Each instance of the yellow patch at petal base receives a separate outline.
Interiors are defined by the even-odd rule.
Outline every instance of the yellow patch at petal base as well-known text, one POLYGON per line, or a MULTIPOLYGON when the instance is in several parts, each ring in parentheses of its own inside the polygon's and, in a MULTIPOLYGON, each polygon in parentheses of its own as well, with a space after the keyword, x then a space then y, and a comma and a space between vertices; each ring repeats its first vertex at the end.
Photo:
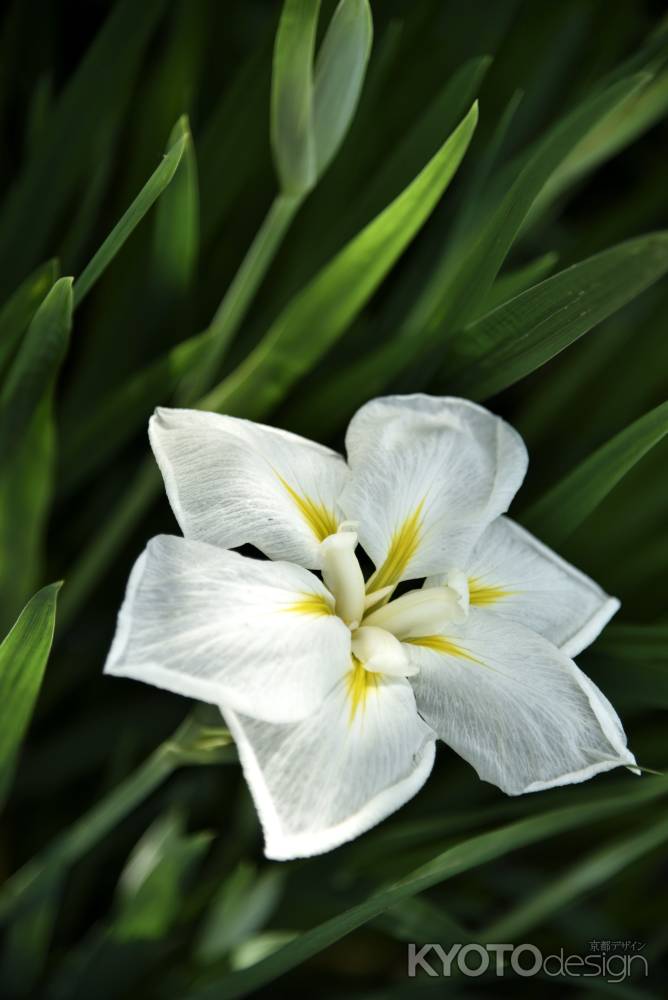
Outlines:
POLYGON ((502 587, 496 586, 487 586, 480 580, 476 578, 469 578, 469 597, 471 605, 483 606, 490 605, 514 594, 514 591, 507 590, 502 587))
POLYGON ((334 611, 324 596, 317 594, 305 593, 301 599, 285 607, 285 611, 307 615, 321 616, 334 614, 334 611))
POLYGON ((282 485, 297 507, 300 513, 318 540, 322 541, 330 535, 337 532, 338 524, 335 514, 323 504, 299 493, 289 485, 284 478, 277 474, 282 485))
POLYGON ((403 640, 403 642, 427 648, 446 655, 467 660, 484 666, 485 665, 482 661, 475 657, 467 650, 446 637, 438 635, 424 635, 426 636, 410 637, 403 640))
POLYGON ((371 577, 367 584, 367 592, 376 591, 388 586, 396 585, 413 557, 419 545, 422 526, 422 511, 425 502, 423 498, 412 513, 406 517, 398 529, 393 533, 388 552, 383 563, 371 577))
POLYGON ((378 675, 365 669, 361 662, 353 654, 351 668, 347 676, 347 691, 350 702, 349 724, 353 723, 357 714, 358 710, 364 711, 369 690, 377 687, 379 680, 378 675))

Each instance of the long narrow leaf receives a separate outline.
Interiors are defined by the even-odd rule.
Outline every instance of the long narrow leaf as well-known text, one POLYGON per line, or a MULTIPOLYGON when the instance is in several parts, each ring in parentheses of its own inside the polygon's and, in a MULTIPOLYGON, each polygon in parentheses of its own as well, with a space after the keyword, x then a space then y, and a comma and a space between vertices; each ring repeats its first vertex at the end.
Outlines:
POLYGON ((38 307, 52 287, 58 275, 58 261, 51 260, 36 269, 16 290, 0 310, 0 376, 10 360, 22 336, 32 319, 38 307))
POLYGON ((271 118, 271 141, 277 170, 283 193, 297 195, 307 192, 316 180, 316 153, 313 123, 313 69, 315 38, 320 0, 285 0, 276 39, 273 64, 271 118))
POLYGON ((173 128, 167 144, 166 158, 182 139, 183 151, 172 180, 157 206, 153 239, 152 279, 163 302, 163 308, 168 308, 173 301, 186 293, 190 287, 196 271, 199 247, 199 199, 196 160, 194 146, 187 116, 182 116, 173 128))
POLYGON ((456 171, 466 151, 477 122, 477 103, 467 116, 407 189, 342 250, 340 254, 300 293, 279 317, 258 346, 232 375, 208 395, 202 403, 203 407, 239 413, 249 417, 264 414, 281 399, 298 378, 307 372, 331 346, 365 304, 429 215, 456 171))
POLYGON ((622 870, 658 847, 668 840, 668 815, 664 814, 658 821, 597 850, 558 877, 555 881, 550 882, 480 933, 481 940, 493 941, 518 940, 585 893, 612 879, 622 870))
MULTIPOLYGON (((625 79, 588 99, 555 125, 527 156, 523 167, 505 195, 487 210, 488 219, 481 232, 475 230, 467 249, 458 248, 454 256, 438 262, 423 292, 396 334, 342 375, 338 372, 303 400, 300 413, 308 408, 310 422, 316 424, 321 435, 329 435, 367 399, 379 393, 401 373, 412 388, 425 383, 443 359, 443 342, 469 319, 490 288, 541 189, 576 143, 610 112, 646 83, 648 77, 643 74, 625 79), (425 364, 425 358, 433 358, 430 364, 425 364)), ((299 415, 295 423, 301 427, 299 415)))
POLYGON ((10 193, 0 215, 0 258, 3 262, 2 283, 14 286, 44 253, 51 231, 67 210, 76 186, 89 167, 89 159, 96 148, 100 131, 106 128, 107 116, 117 112, 119 93, 127 94, 143 52, 166 5, 166 0, 123 0, 115 5, 82 62, 68 82, 46 126, 38 148, 10 193))
POLYGON ((668 402, 664 402, 629 426, 588 457, 535 504, 522 520, 525 525, 551 545, 557 545, 575 531, 620 481, 668 432, 668 402))
POLYGON ((189 139, 189 133, 181 136, 168 152, 135 199, 100 247, 76 281, 74 288, 74 307, 80 304, 136 227, 173 178, 178 167, 189 139))
POLYGON ((668 270, 668 233, 657 233, 631 240, 570 267, 530 289, 484 316, 462 332, 452 345, 452 351, 441 378, 451 391, 475 399, 486 399, 534 371, 648 287, 668 270), (456 369, 452 377, 447 370, 450 365, 456 369))
POLYGON ((313 97, 313 128, 317 176, 321 176, 335 155, 349 128, 360 96, 372 42, 372 21, 368 0, 340 0, 318 52, 315 69, 313 97))
POLYGON ((537 815, 463 841, 447 849, 428 863, 387 888, 382 889, 360 904, 303 933, 268 957, 249 968, 230 974, 223 974, 209 985, 186 994, 186 1000, 229 1000, 246 995, 317 954, 352 931, 378 916, 395 904, 419 893, 430 887, 517 849, 561 833, 608 818, 665 795, 668 791, 668 778, 644 779, 641 786, 631 788, 626 795, 552 811, 537 815))
POLYGON ((17 447, 25 430, 45 393, 53 381, 67 350, 72 320, 72 278, 61 278, 53 286, 35 315, 0 393, 0 461, 5 462, 11 450, 17 447))
POLYGON ((0 806, 5 799, 16 756, 33 711, 52 643, 55 621, 57 595, 61 584, 55 583, 44 588, 35 595, 22 612, 14 626, 0 646, 0 806))

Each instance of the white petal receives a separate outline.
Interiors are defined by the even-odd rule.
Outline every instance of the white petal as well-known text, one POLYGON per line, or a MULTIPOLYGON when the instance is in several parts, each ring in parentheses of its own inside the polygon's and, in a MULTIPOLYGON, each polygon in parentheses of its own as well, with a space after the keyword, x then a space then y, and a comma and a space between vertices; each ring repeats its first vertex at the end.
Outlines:
POLYGON ((355 630, 352 635, 352 650, 353 654, 367 670, 394 676, 408 676, 417 672, 416 668, 412 666, 407 653, 399 640, 389 632, 381 628, 370 626, 365 626, 355 630))
POLYGON ((419 395, 378 398, 360 409, 349 424, 346 440, 351 477, 339 501, 347 516, 360 522, 359 540, 379 570, 373 584, 374 588, 439 572, 453 566, 462 566, 482 531, 494 518, 507 509, 527 470, 527 453, 521 438, 509 425, 481 407, 464 400, 419 395))
MULTIPOLYGON (((609 596, 593 581, 563 559, 510 519, 501 517, 490 525, 476 546, 467 567, 469 578, 471 604, 483 606, 507 619, 524 625, 547 638, 570 656, 575 656, 592 642, 619 608, 619 601, 609 596)), ((443 578, 436 577, 428 583, 439 584, 443 578)))
POLYGON ((170 536, 159 536, 151 541, 133 568, 115 636, 105 668, 106 672, 138 679, 183 695, 216 704, 223 702, 255 717, 277 721, 298 720, 314 710, 350 667, 350 631, 333 613, 333 599, 322 583, 310 572, 296 565, 252 559, 202 543, 170 536))
POLYGON ((585 780, 595 774, 622 765, 633 765, 636 761, 627 748, 622 724, 607 699, 567 656, 543 638, 520 625, 500 619, 491 612, 472 607, 467 623, 449 629, 446 637, 433 637, 409 644, 420 672, 412 681, 419 710, 438 735, 475 768, 481 778, 497 785, 509 794, 517 794, 585 780))
POLYGON ((349 676, 337 685, 316 713, 301 722, 278 726, 251 720, 224 707, 222 712, 238 747, 241 762, 264 830, 266 856, 276 860, 310 856, 330 850, 368 830, 408 801, 421 787, 431 771, 434 757, 434 735, 418 715, 411 687, 405 679, 380 677, 357 668, 370 682, 353 707, 354 684, 349 676))
POLYGON ((202 411, 160 408, 151 419, 149 427, 150 440, 165 483, 171 506, 185 536, 229 549, 250 542, 272 559, 282 559, 319 569, 318 547, 323 538, 337 529, 340 519, 336 502, 349 474, 342 456, 315 443, 285 431, 240 419, 202 411))

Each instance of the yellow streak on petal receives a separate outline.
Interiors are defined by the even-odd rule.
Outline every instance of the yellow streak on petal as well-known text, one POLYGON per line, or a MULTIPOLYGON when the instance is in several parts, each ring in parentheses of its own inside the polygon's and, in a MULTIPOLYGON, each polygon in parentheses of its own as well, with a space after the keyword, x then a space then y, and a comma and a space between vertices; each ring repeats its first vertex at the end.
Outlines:
POLYGON ((297 507, 300 513, 319 541, 323 541, 326 537, 337 532, 338 524, 335 514, 323 504, 315 501, 310 498, 299 493, 289 485, 284 478, 277 474, 282 485, 297 507))
POLYGON ((301 614, 317 616, 333 615, 334 611, 324 596, 317 594, 305 593, 302 599, 291 604, 285 607, 285 611, 301 614))
POLYGON ((425 635, 427 636, 412 637, 402 640, 404 642, 424 647, 446 655, 467 660, 485 666, 484 662, 472 655, 469 651, 450 640, 447 637, 439 635, 425 635))
POLYGON ((425 502, 424 497, 418 504, 412 514, 408 515, 402 524, 393 534, 385 560, 372 576, 367 584, 367 592, 378 590, 388 586, 396 585, 400 580, 401 576, 415 553, 419 545, 422 525, 422 510, 425 502))
POLYGON ((353 655, 351 659, 351 668, 347 676, 347 691, 350 702, 349 724, 352 725, 359 710, 364 711, 369 690, 378 686, 379 680, 378 674, 366 670, 358 659, 353 655))
POLYGON ((469 598, 471 604, 481 606, 490 605, 507 597, 512 596, 515 592, 503 588, 498 586, 488 586, 483 583, 477 578, 469 578, 469 598))

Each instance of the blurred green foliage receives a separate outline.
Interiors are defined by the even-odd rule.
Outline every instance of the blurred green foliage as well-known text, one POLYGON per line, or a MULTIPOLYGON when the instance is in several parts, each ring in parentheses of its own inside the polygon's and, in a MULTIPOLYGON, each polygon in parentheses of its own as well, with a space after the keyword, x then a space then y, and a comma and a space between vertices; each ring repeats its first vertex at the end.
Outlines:
MULTIPOLYGON (((407 981, 405 942, 529 940, 546 949, 585 953, 591 939, 644 941, 651 978, 624 985, 624 996, 659 997, 668 938, 658 884, 666 874, 666 778, 617 774, 512 801, 485 784, 444 747, 428 787, 408 807, 357 842, 311 861, 269 864, 261 858, 258 825, 228 737, 215 715, 156 690, 102 678, 101 668, 130 564, 147 536, 175 528, 147 447, 146 424, 155 404, 199 405, 288 427, 340 447, 348 418, 369 396, 395 390, 462 394, 485 402, 519 428, 529 447, 532 466, 515 515, 622 599, 621 613, 581 663, 617 705, 640 764, 660 772, 668 763, 664 734, 668 692, 667 416, 668 208, 667 188, 668 26, 653 0, 371 0, 287 0, 282 7, 267 0, 95 0, 14 0, 5 4, 0 31, 0 117, 5 155, 0 165, 0 621, 0 791, 5 801, 0 838, 0 996, 54 998, 221 998, 248 994, 370 997, 515 991, 507 980, 407 981)), ((557 997, 565 984, 555 979, 539 986, 557 997)))

